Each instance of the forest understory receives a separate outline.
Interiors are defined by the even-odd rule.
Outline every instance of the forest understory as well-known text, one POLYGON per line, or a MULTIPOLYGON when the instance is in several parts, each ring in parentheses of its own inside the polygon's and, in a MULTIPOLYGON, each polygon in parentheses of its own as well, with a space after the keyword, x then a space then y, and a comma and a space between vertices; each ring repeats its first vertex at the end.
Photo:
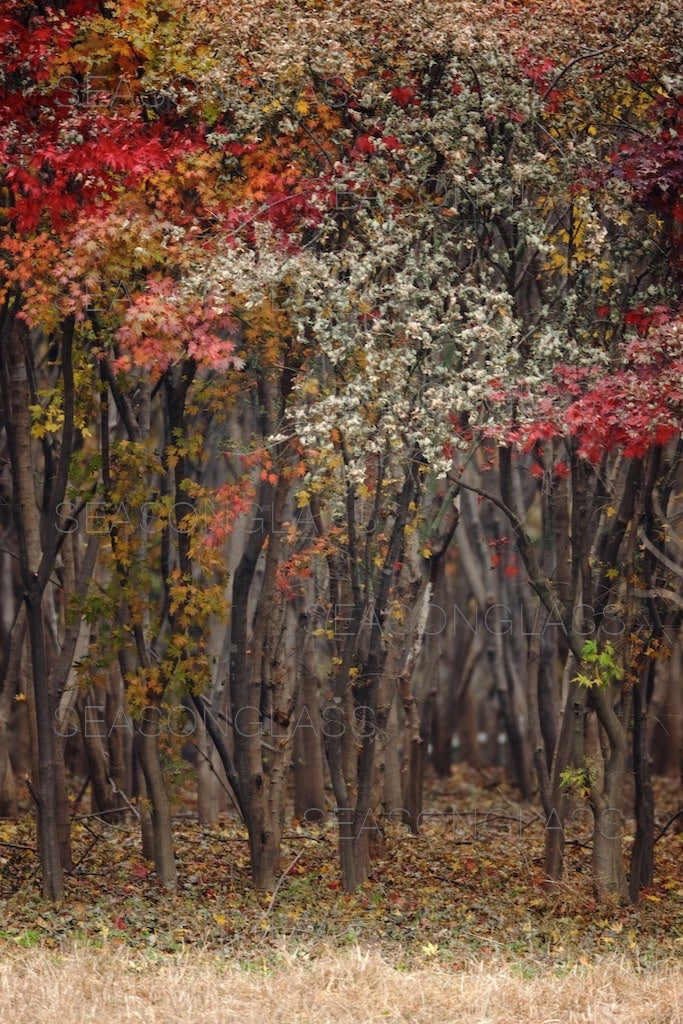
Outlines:
MULTIPOLYGON (((177 893, 161 890, 150 862, 141 858, 138 823, 110 825, 90 814, 76 815, 73 826, 74 868, 66 879, 64 900, 54 905, 42 899, 33 821, 28 818, 0 825, 1 948, 5 957, 15 948, 41 947, 55 952, 76 947, 148 952, 152 957, 198 949, 219 954, 231 963, 277 965, 284 948, 313 960, 360 945, 378 951, 391 965, 411 970, 426 962, 451 970, 465 970, 476 961, 508 961, 524 974, 548 970, 563 972, 615 954, 636 970, 658 968, 680 961, 683 951, 683 835, 678 831, 679 789, 677 780, 655 779, 658 812, 654 883, 634 906, 597 906, 593 895, 590 870, 591 830, 588 813, 578 803, 566 827, 566 881, 548 888, 543 881, 544 819, 535 806, 518 803, 513 789, 492 770, 481 772, 459 764, 448 779, 430 779, 420 836, 414 836, 397 821, 370 837, 374 852, 369 879, 352 895, 341 891, 334 814, 321 826, 290 820, 283 841, 281 872, 275 892, 257 892, 250 883, 246 831, 234 816, 224 815, 216 829, 200 826, 188 816, 194 791, 190 780, 176 784, 175 850, 179 867, 177 893)), ((632 823, 625 817, 626 853, 632 823)))

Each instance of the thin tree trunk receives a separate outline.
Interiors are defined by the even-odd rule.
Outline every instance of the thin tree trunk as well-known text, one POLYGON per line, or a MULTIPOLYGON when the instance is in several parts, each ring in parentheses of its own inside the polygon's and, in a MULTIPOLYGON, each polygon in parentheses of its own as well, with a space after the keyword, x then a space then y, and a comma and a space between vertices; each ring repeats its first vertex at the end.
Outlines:
POLYGON ((171 808, 161 766, 158 742, 158 717, 153 707, 147 707, 143 709, 136 735, 136 751, 143 774, 150 803, 150 815, 153 835, 155 871, 162 886, 167 889, 175 890, 177 881, 177 875, 173 845, 171 808))
POLYGON ((149 801, 145 779, 138 754, 139 742, 137 735, 133 742, 133 785, 132 794, 137 803, 137 807, 139 815, 141 834, 141 848, 143 857, 154 864, 155 857, 155 842, 149 801))
POLYGON ((382 793, 383 811, 393 820, 397 811, 402 810, 401 761, 399 746, 400 742, 399 723, 399 711, 397 695, 394 691, 386 727, 386 740, 384 746, 384 773, 382 793))
POLYGON ((19 607, 9 634, 8 650, 3 664, 2 681, 3 688, 0 694, 0 817, 15 817, 17 812, 15 779, 10 755, 9 732, 15 695, 18 689, 20 671, 25 649, 26 625, 26 608, 22 603, 19 607))
POLYGON ((566 838, 564 829, 568 803, 567 795, 561 784, 561 774, 568 767, 577 767, 583 761, 584 719, 587 691, 570 680, 575 668, 575 659, 570 652, 565 666, 563 688, 565 695, 558 732, 558 741, 555 749, 551 774, 550 809, 546 816, 544 863, 544 873, 550 885, 563 877, 565 842, 566 838))
POLYGON ((125 816, 125 807, 120 794, 111 777, 108 752, 106 706, 97 701, 91 688, 89 692, 82 694, 79 703, 79 713, 85 750, 92 787, 93 802, 92 810, 109 822, 120 822, 125 816))
POLYGON ((220 759, 204 723, 201 719, 196 718, 195 734, 194 738, 197 758, 197 787, 198 805, 197 812, 199 824, 211 827, 218 823, 220 815, 220 796, 221 790, 219 773, 220 765, 220 759))
MULTIPOLYGON (((622 852, 623 822, 621 813, 618 809, 626 773, 628 748, 626 731, 611 706, 609 694, 594 686, 591 697, 600 724, 602 763, 598 776, 591 785, 589 797, 594 817, 593 854, 593 881, 596 894, 599 899, 608 901, 615 899, 621 902, 628 902, 628 887, 622 852)), ((630 694, 624 693, 622 697, 624 722, 628 720, 630 702, 630 694)))
POLYGON ((325 820, 324 760, 322 740, 322 723, 319 707, 319 686, 317 676, 308 663, 310 655, 310 644, 306 629, 307 616, 301 616, 297 628, 296 659, 300 682, 299 698, 295 714, 293 740, 294 814, 297 819, 307 822, 319 822, 325 820))
POLYGON ((123 797, 130 797, 132 790, 133 760, 133 735, 132 724, 126 710, 124 684, 117 666, 113 665, 107 674, 106 695, 106 719, 109 726, 108 734, 109 775, 113 785, 119 794, 119 802, 125 804, 123 797))
POLYGON ((43 879, 43 894, 47 899, 56 900, 61 897, 63 890, 63 867, 61 861, 57 790, 56 749, 54 726, 56 708, 49 685, 44 643, 43 621, 40 595, 34 591, 27 594, 26 599, 36 717, 36 726, 38 745, 38 783, 37 794, 38 840, 43 879))
POLYGON ((10 756, 9 729, 15 692, 15 681, 11 682, 6 678, 4 687, 0 695, 0 818, 15 818, 17 813, 17 798, 15 778, 10 756))
POLYGON ((404 810, 404 821, 410 828, 414 835, 419 833, 423 807, 424 779, 427 760, 428 743, 432 725, 435 696, 436 690, 430 689, 424 697, 419 710, 417 740, 411 739, 409 750, 408 767, 403 798, 404 810))
POLYGON ((634 691, 633 765, 635 780, 635 800, 636 832, 631 854, 629 878, 629 895, 632 902, 636 902, 641 889, 652 884, 654 869, 654 849, 655 805, 651 774, 652 763, 647 744, 647 715, 648 701, 647 692, 653 685, 657 662, 653 660, 648 663, 647 674, 634 691))
POLYGON ((537 634, 532 637, 528 653, 528 713, 533 762, 539 787, 540 796, 546 819, 550 817, 552 809, 551 788, 546 749, 541 726, 539 707, 539 697, 541 666, 541 636, 537 634))
MULTIPOLYGON (((35 709, 37 777, 34 781, 34 793, 37 805, 38 843, 43 879, 43 894, 47 899, 58 900, 63 892, 63 868, 60 855, 58 776, 56 769, 56 746, 54 729, 56 702, 48 671, 42 602, 45 588, 53 567, 57 548, 59 519, 57 515, 47 525, 43 544, 33 479, 32 442, 30 405, 31 395, 22 336, 28 338, 28 334, 15 319, 4 333, 2 351, 1 383, 3 411, 12 471, 14 521, 19 541, 21 570, 31 655, 32 685, 31 690, 35 709)), ((66 487, 73 429, 73 386, 71 356, 74 323, 72 318, 64 328, 62 360, 64 379, 64 423, 59 471, 53 488, 57 503, 61 501, 66 487)))

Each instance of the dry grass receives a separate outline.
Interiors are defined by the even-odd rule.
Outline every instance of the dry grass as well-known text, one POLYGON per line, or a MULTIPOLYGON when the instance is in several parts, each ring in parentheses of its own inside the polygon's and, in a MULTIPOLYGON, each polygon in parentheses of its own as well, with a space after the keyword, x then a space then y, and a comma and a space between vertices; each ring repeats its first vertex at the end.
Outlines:
POLYGON ((546 968, 525 979, 511 965, 483 963, 454 973, 427 962, 424 967, 404 973, 374 953, 355 950, 314 959, 282 953, 275 967, 239 966, 219 956, 194 952, 154 958, 125 951, 76 949, 64 955, 35 949, 7 953, 0 960, 0 1021, 15 1024, 82 1024, 89 1021, 146 1024, 348 1024, 382 1021, 399 1024, 590 1024, 683 1024, 683 969, 672 966, 638 972, 624 962, 612 959, 560 975, 546 968))

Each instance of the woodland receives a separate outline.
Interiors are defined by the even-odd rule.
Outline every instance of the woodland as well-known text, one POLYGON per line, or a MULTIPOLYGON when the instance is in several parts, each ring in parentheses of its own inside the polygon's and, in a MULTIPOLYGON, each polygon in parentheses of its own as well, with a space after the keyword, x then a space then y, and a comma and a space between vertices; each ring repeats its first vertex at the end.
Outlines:
POLYGON ((285 943, 383 944, 401 964, 444 959, 453 969, 487 954, 573 965, 616 950, 642 965, 680 956, 683 936, 683 342, 680 304, 683 154, 682 12, 672 2, 524 0, 254 0, 4 0, 0 4, 0 820, 0 943, 17 950, 74 940, 173 953, 199 942, 248 959, 285 943))

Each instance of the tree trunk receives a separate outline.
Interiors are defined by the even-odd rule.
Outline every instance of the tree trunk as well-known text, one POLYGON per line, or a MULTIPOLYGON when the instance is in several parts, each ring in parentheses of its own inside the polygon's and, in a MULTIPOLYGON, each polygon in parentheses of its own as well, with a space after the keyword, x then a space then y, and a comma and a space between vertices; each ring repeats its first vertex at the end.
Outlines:
POLYGON ((546 815, 544 863, 545 876, 550 884, 562 879, 564 864, 565 833, 564 826, 569 803, 561 782, 561 773, 568 767, 575 767, 582 763, 584 740, 584 717, 587 694, 586 690, 570 680, 575 667, 574 657, 569 653, 565 666, 563 688, 565 695, 550 779, 550 807, 546 815))
POLYGON ((650 739, 648 746, 652 753, 653 764, 652 768, 653 774, 666 776, 683 781, 682 771, 683 763, 683 625, 678 630, 674 643, 671 657, 668 662, 659 661, 653 702, 648 724, 650 739))
POLYGON ((629 895, 632 902, 636 902, 641 889, 652 884, 654 868, 654 849, 655 805, 651 774, 651 760, 647 744, 647 725, 648 689, 653 686, 657 663, 653 659, 648 665, 646 676, 634 692, 633 764, 635 780, 635 800, 636 832, 631 854, 629 878, 629 895))
POLYGON ((26 626, 26 608, 22 605, 19 609, 8 635, 8 649, 4 660, 2 678, 2 689, 0 693, 0 817, 15 817, 17 812, 15 778, 10 753, 10 732, 14 702, 25 644, 26 626))
POLYGON ((339 839, 339 848, 342 890, 347 893, 352 893, 367 880, 370 862, 369 844, 370 826, 364 821, 358 829, 352 808, 338 808, 337 812, 339 839))
MULTIPOLYGON (((26 330, 15 320, 3 339, 2 392, 4 417, 10 455, 13 487, 12 497, 14 518, 20 549, 20 562, 31 654, 32 694, 35 710, 37 776, 34 780, 34 793, 37 807, 38 843, 43 879, 43 893, 46 898, 56 900, 63 894, 63 871, 60 856, 57 806, 58 802, 55 757, 54 709, 46 657, 42 601, 44 589, 54 560, 43 553, 40 524, 33 479, 30 391, 22 335, 28 337, 26 330)), ((51 538, 56 550, 56 522, 50 524, 51 538)), ((70 352, 65 354, 65 376, 70 363, 70 352)), ((63 477, 66 484, 66 467, 61 467, 63 477)), ((62 457, 69 458, 69 450, 62 457)), ((65 423, 69 416, 65 410, 65 423)))
POLYGON ((17 801, 16 786, 13 768, 10 757, 10 725, 12 708, 15 693, 14 686, 6 678, 4 687, 0 695, 0 818, 15 818, 17 813, 17 801))
POLYGON ((394 690, 387 722, 386 735, 384 746, 384 772, 382 796, 383 811, 394 821, 396 813, 402 809, 401 762, 400 749, 399 714, 398 700, 394 690))
POLYGON ((125 807, 120 794, 111 777, 110 770, 107 738, 109 730, 104 705, 96 699, 92 690, 82 694, 79 703, 79 714, 84 745, 92 787, 93 803, 92 810, 109 822, 120 822, 125 816, 125 807))
POLYGON ((108 725, 108 734, 109 776, 115 788, 120 794, 119 803, 125 805, 124 795, 130 797, 132 790, 133 762, 133 732, 125 704, 125 694, 123 680, 115 665, 107 673, 105 712, 108 725))
MULTIPOLYGON (((600 724, 600 737, 601 755, 595 777, 591 782, 589 797, 594 817, 593 854, 593 881, 596 894, 600 900, 627 902, 629 897, 622 847, 623 827, 623 816, 619 808, 626 772, 628 747, 626 730, 611 705, 610 694, 597 687, 593 687, 590 696, 600 724)), ((623 721, 628 722, 631 700, 631 692, 622 692, 622 711, 623 721)))
POLYGON ((141 833, 141 849, 143 857, 153 863, 155 858, 155 847, 154 834, 150 810, 150 805, 144 775, 138 754, 139 742, 136 736, 133 743, 134 756, 133 763, 133 780, 132 795, 137 804, 141 833))
POLYGON ((260 717, 263 647, 271 606, 264 594, 267 586, 273 598, 276 563, 273 550, 277 545, 277 536, 270 531, 281 528, 283 509, 286 495, 284 479, 280 477, 275 492, 269 483, 262 481, 258 496, 258 506, 261 516, 257 527, 250 532, 245 549, 233 576, 231 624, 230 693, 235 745, 235 765, 240 802, 248 831, 252 878, 257 888, 268 890, 274 886, 277 857, 273 844, 280 841, 276 821, 269 820, 264 791, 269 785, 264 768, 260 717), (255 616, 255 636, 249 636, 249 600, 256 573, 256 567, 267 536, 270 540, 267 553, 268 581, 263 582, 255 616))
POLYGON ((48 672, 45 657, 43 623, 40 596, 34 589, 26 597, 36 715, 36 726, 38 746, 38 784, 37 791, 38 841, 43 878, 43 894, 46 899, 58 900, 63 892, 63 869, 60 853, 60 841, 57 788, 56 749, 54 727, 56 706, 53 702, 48 680, 48 672))
POLYGON ((275 888, 278 876, 282 834, 284 824, 285 786, 290 760, 285 761, 278 758, 271 764, 267 775, 257 774, 253 779, 247 802, 247 821, 252 879, 256 888, 260 890, 271 891, 275 888))
POLYGON ((599 900, 609 902, 615 899, 622 903, 627 903, 629 896, 622 851, 623 826, 621 813, 615 807, 609 807, 605 801, 600 801, 594 811, 593 855, 592 860, 594 889, 599 900))
POLYGON ((325 819, 324 759, 322 739, 322 723, 319 707, 319 686, 317 676, 308 663, 310 653, 305 630, 306 617, 302 615, 298 624, 296 648, 297 664, 300 680, 300 692, 294 720, 293 739, 294 813, 299 820, 306 822, 319 822, 325 819))
POLYGON ((408 764, 403 795, 404 821, 414 834, 418 834, 423 810, 424 777, 427 760, 428 743, 432 725, 435 696, 435 690, 431 689, 420 703, 417 739, 411 737, 409 749, 408 764))
POLYGON ((64 745, 55 736, 55 783, 57 795, 57 827, 62 868, 66 872, 70 872, 73 867, 71 840, 71 811, 68 796, 64 745))
POLYGON ((198 805, 197 811, 199 824, 212 827, 218 823, 220 814, 220 799, 221 789, 219 773, 220 767, 220 759, 213 743, 201 718, 195 717, 195 744, 197 755, 197 783, 198 805))
POLYGON ((177 876, 173 843, 171 810, 160 761, 158 741, 158 718, 153 707, 147 707, 143 709, 136 735, 136 749, 144 777, 150 805, 150 814, 153 837, 154 861, 156 873, 161 885, 168 890, 176 889, 177 876))

